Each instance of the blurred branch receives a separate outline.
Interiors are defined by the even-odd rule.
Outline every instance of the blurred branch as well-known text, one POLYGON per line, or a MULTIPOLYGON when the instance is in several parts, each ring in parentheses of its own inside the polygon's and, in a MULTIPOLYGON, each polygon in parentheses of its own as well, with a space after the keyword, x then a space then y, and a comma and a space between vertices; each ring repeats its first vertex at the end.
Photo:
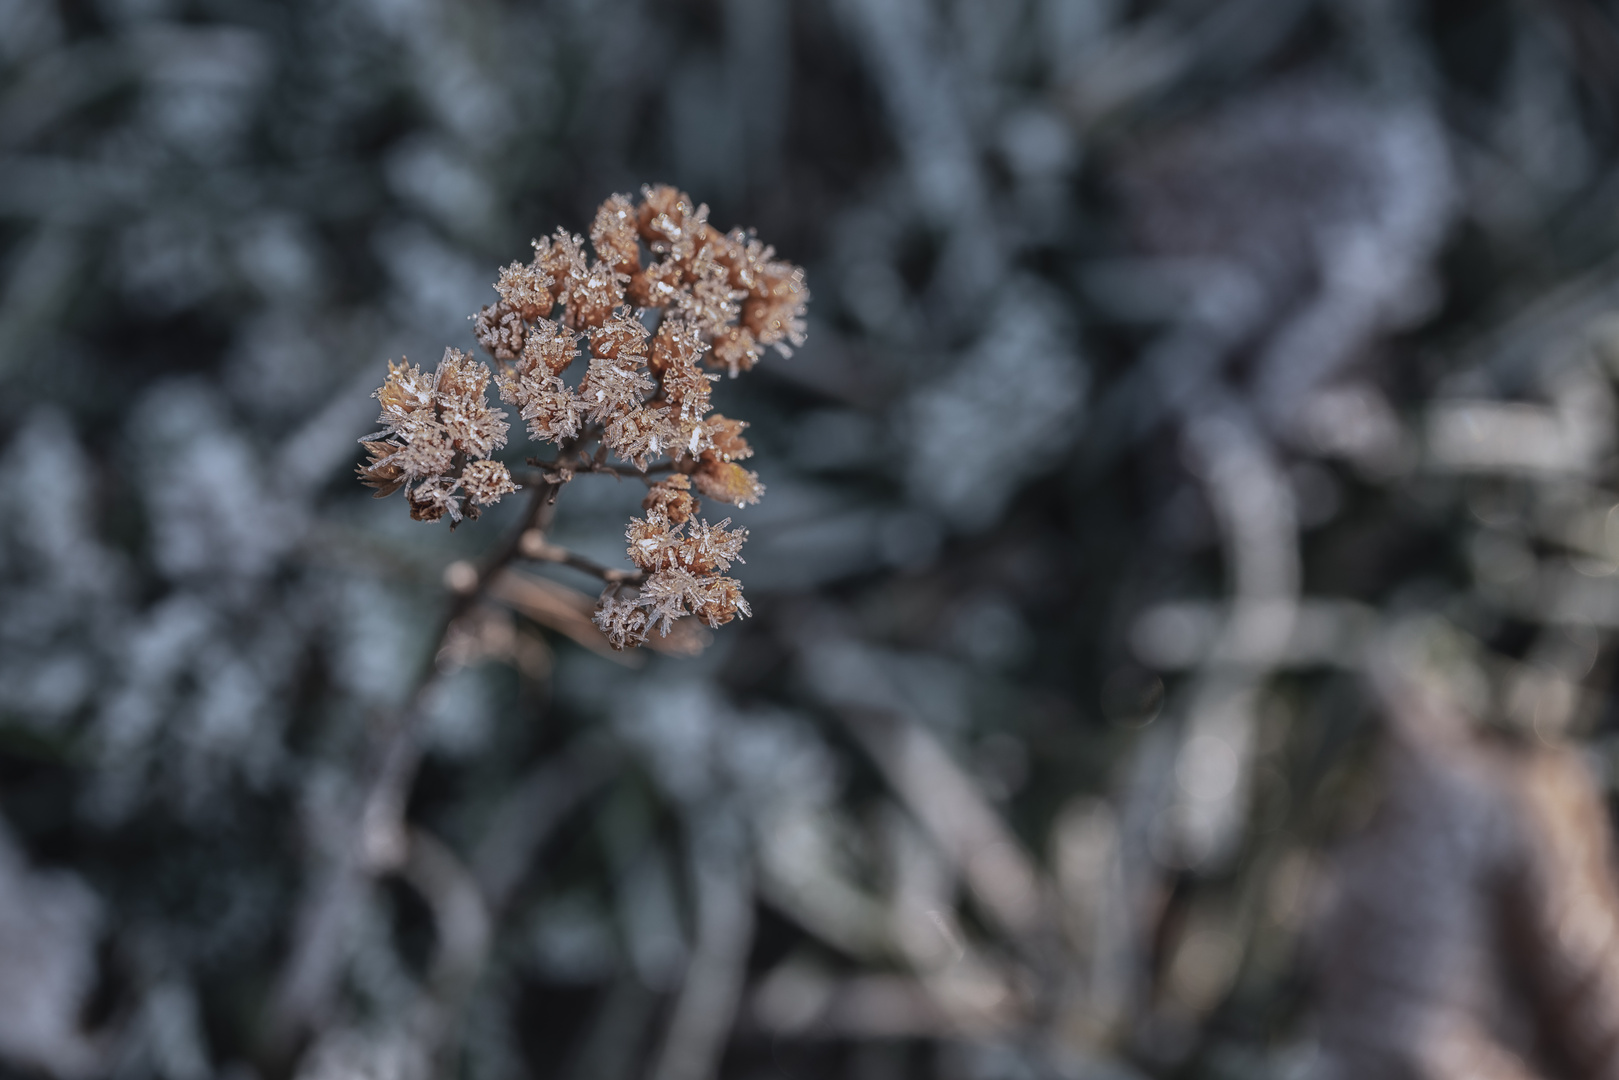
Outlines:
POLYGON ((711 830, 699 829, 693 839, 692 876, 696 913, 696 941, 662 1046, 649 1075, 655 1080, 708 1080, 716 1074, 741 998, 754 923, 751 879, 742 852, 724 839, 704 835, 711 830))

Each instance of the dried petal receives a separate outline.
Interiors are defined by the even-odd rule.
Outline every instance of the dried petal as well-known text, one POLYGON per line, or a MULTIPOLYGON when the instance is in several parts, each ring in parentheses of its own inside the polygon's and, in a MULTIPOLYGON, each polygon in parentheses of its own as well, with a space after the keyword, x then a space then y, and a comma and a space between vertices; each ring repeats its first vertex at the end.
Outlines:
MULTIPOLYGON (((396 491, 405 482, 400 465, 392 459, 399 447, 391 442, 362 440, 362 444, 368 452, 371 460, 367 465, 358 466, 357 471, 363 483, 376 489, 375 498, 384 497, 396 491)), ((684 481, 685 476, 679 478, 684 481)))

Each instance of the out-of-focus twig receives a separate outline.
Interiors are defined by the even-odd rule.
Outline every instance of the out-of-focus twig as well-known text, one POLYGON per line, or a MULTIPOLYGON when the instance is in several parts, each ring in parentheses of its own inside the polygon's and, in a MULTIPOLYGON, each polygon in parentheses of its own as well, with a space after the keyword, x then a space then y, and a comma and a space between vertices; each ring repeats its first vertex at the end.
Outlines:
POLYGON ((753 936, 752 881, 744 858, 722 839, 707 842, 699 830, 692 862, 692 881, 696 912, 696 941, 660 1052, 650 1074, 653 1080, 707 1080, 715 1074, 741 999, 748 952, 753 936))

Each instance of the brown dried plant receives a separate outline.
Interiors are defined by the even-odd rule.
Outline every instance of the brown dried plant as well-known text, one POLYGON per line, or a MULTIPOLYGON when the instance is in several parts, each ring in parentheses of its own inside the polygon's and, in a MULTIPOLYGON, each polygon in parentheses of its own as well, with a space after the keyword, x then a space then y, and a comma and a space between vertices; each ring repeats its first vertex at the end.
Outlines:
MULTIPOLYGON (((714 628, 750 612, 738 581, 724 574, 739 558, 746 531, 699 519, 700 497, 741 506, 758 501, 764 490, 755 473, 737 464, 753 453, 741 433, 747 424, 712 412, 710 386, 721 370, 733 377, 752 368, 769 348, 787 354, 805 339, 804 311, 809 297, 801 268, 775 258, 773 249, 739 228, 723 234, 708 223, 708 209, 670 186, 646 186, 640 204, 615 193, 600 206, 589 233, 595 259, 587 259, 583 238, 561 230, 535 243, 531 262, 509 264, 494 285, 500 299, 472 316, 477 340, 493 359, 500 399, 517 410, 532 439, 558 447, 551 460, 528 459, 539 479, 519 536, 458 590, 473 597, 515 556, 559 562, 594 573, 606 582, 593 620, 615 649, 641 645, 655 627, 663 635, 682 617, 694 616, 714 628), (602 567, 547 542, 544 535, 559 490, 581 472, 626 475, 629 466, 648 480, 644 517, 632 518, 626 533, 633 572, 602 567), (582 352, 588 364, 575 386, 564 378, 582 352)), ((403 489, 416 520, 469 519, 518 487, 508 467, 490 456, 506 443, 506 414, 484 400, 490 371, 482 362, 451 347, 431 377, 405 362, 392 364, 378 397, 383 429, 361 440, 371 457, 358 473, 381 497, 403 489)))

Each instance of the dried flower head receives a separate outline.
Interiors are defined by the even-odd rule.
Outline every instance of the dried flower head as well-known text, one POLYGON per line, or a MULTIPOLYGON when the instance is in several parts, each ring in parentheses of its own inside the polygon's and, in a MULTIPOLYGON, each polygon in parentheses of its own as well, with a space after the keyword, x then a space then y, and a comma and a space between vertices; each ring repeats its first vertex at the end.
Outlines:
MULTIPOLYGON (((775 259, 773 250, 742 229, 723 233, 708 223, 708 208, 677 189, 663 185, 644 188, 641 202, 613 194, 597 210, 589 235, 596 259, 588 260, 583 238, 561 229, 533 243, 533 260, 503 267, 495 284, 498 300, 473 315, 475 338, 494 360, 500 399, 516 408, 531 438, 559 446, 553 461, 534 461, 544 480, 536 508, 554 499, 557 488, 584 472, 619 472, 611 458, 644 472, 660 459, 669 474, 651 485, 643 505, 647 517, 632 519, 625 536, 634 574, 600 568, 608 584, 595 613, 596 624, 616 648, 639 645, 654 628, 665 634, 680 618, 695 617, 713 627, 750 613, 737 581, 723 575, 739 558, 747 530, 699 520, 700 496, 740 505, 757 501, 764 489, 756 474, 735 464, 753 452, 741 433, 746 424, 710 412, 714 368, 735 376, 752 368, 771 346, 784 353, 803 341, 806 290, 801 269, 775 259), (586 362, 576 385, 570 385, 568 370, 582 355, 586 362)), ((452 348, 430 377, 408 363, 392 364, 379 392, 384 429, 361 440, 369 457, 358 473, 381 496, 403 489, 417 520, 469 519, 517 488, 508 469, 490 456, 506 443, 505 414, 487 405, 488 367, 452 348)), ((542 541, 521 546, 528 557, 580 559, 542 541)))
POLYGON ((490 371, 481 363, 453 348, 447 350, 431 379, 408 362, 389 363, 389 376, 375 395, 381 404, 381 430, 361 440, 372 460, 359 468, 360 477, 382 497, 404 488, 414 519, 432 521, 448 516, 454 524, 463 516, 462 497, 456 493, 464 487, 473 500, 465 515, 475 519, 479 507, 498 502, 500 495, 516 489, 505 465, 488 459, 493 451, 505 445, 508 427, 502 411, 490 408, 484 397, 490 371))

